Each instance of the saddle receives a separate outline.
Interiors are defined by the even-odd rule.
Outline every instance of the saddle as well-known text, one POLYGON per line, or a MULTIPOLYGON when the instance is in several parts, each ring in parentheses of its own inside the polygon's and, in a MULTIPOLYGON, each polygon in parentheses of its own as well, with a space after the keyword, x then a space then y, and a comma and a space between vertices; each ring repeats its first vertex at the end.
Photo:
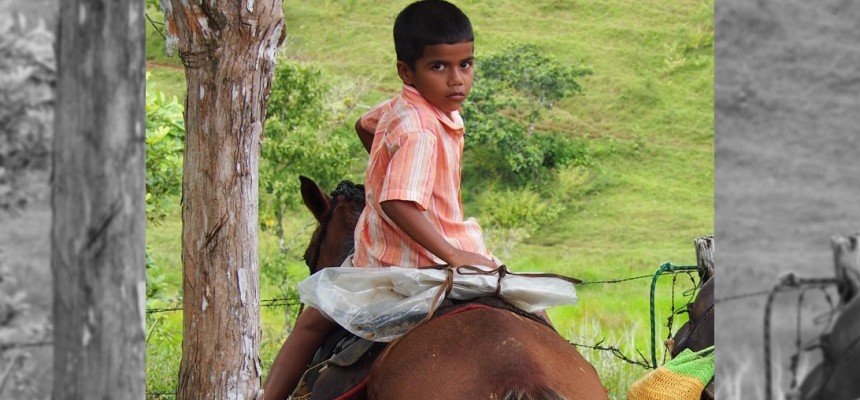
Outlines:
MULTIPOLYGON (((376 360, 384 351, 388 343, 370 341, 354 335, 340 327, 336 332, 330 335, 317 352, 311 364, 312 366, 303 377, 291 399, 324 400, 357 400, 366 398, 366 387, 369 374, 376 360)), ((432 320, 481 308, 494 308, 509 311, 553 328, 539 316, 524 311, 497 297, 483 297, 466 301, 445 299, 434 313, 432 320)))

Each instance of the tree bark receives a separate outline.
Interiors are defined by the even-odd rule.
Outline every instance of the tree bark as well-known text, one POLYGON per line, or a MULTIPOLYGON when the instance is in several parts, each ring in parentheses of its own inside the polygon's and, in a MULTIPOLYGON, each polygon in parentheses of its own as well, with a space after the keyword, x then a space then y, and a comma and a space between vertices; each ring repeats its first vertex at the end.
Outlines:
POLYGON ((145 180, 144 15, 143 2, 138 0, 63 0, 61 4, 57 55, 58 69, 57 106, 53 149, 52 204, 53 213, 51 266, 53 278, 54 358, 53 399, 144 399, 145 393, 145 219, 145 180))
POLYGON ((286 255, 289 250, 286 245, 283 227, 283 211, 280 204, 275 205, 276 221, 277 224, 276 229, 278 240, 279 249, 281 254, 286 255))
POLYGON ((835 277, 841 281, 838 285, 837 289, 842 303, 847 304, 860 290, 860 238, 859 234, 855 234, 848 236, 836 236, 831 239, 831 246, 834 252, 835 277))
POLYGON ((168 35, 168 51, 177 50, 185 66, 187 84, 186 123, 182 216, 183 222, 182 243, 184 315, 184 328, 178 392, 178 399, 252 399, 260 387, 261 368, 259 362, 260 329, 259 325, 258 208, 258 166, 265 113, 273 75, 276 50, 283 38, 284 28, 282 4, 280 0, 204 1, 162 0, 168 35))
POLYGON ((695 239, 694 243, 695 243, 697 258, 697 263, 700 279, 703 284, 706 280, 714 275, 714 236, 711 235, 703 237, 695 239))

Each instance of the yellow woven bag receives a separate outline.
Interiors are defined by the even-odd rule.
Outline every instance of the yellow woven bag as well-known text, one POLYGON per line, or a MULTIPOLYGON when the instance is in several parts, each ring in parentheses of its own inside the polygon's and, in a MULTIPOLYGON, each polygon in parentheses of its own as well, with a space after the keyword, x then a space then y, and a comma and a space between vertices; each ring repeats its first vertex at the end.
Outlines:
POLYGON ((697 352, 687 349, 669 362, 655 370, 650 372, 632 385, 628 393, 628 400, 696 400, 700 398, 706 384, 714 377, 714 347, 712 346, 697 352))

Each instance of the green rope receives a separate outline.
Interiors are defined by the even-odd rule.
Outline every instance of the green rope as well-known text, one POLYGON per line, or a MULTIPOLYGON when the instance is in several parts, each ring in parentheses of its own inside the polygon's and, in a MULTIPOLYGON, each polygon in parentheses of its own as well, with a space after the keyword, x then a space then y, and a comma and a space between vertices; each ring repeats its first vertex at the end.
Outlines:
POLYGON ((660 275, 666 273, 666 274, 694 270, 698 270, 698 266, 678 266, 674 265, 669 262, 664 262, 655 273, 652 279, 650 293, 650 314, 651 336, 651 360, 653 368, 657 369, 656 350, 656 329, 655 306, 655 300, 656 284, 660 275))

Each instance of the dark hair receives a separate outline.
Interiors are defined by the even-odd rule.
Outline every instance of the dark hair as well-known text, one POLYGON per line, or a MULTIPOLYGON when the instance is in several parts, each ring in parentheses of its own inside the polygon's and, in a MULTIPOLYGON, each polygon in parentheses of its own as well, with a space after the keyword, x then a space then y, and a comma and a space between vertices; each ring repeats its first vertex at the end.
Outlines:
POLYGON ((467 16, 456 6, 444 0, 423 0, 412 3, 402 10, 395 20, 393 32, 397 59, 407 64, 410 68, 414 68, 415 61, 423 55, 424 47, 428 45, 443 44, 451 44, 474 41, 474 37, 471 24, 467 16))

